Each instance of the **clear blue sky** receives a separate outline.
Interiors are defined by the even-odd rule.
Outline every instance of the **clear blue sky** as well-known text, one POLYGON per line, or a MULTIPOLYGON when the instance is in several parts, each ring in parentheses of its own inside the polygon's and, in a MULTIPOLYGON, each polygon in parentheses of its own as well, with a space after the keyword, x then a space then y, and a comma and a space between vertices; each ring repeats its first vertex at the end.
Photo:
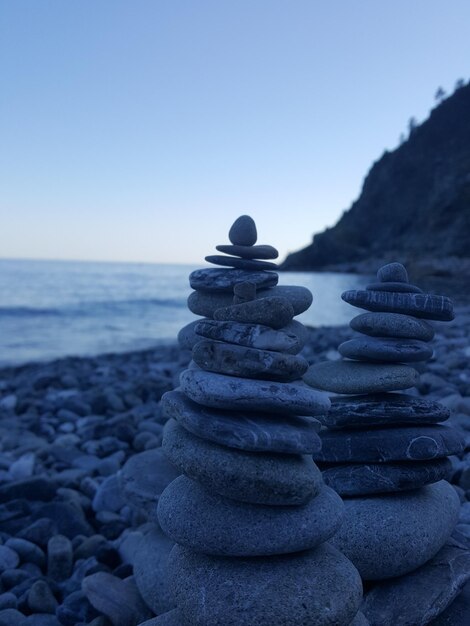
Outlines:
POLYGON ((219 243, 226 243, 228 227, 239 214, 250 213, 258 222, 259 242, 274 244, 283 254, 309 244, 313 233, 333 224, 357 196, 368 168, 387 149, 394 149, 411 115, 422 121, 428 114, 438 85, 451 92, 457 78, 470 78, 470 2, 463 0, 0 0, 0 257, 57 258, 199 263, 219 243))

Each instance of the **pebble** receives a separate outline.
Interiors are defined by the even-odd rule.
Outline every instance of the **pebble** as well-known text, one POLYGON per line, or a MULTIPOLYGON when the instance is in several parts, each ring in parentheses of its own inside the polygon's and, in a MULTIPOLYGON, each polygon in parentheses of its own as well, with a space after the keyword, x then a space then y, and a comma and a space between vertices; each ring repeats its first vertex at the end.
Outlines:
POLYGON ((249 281, 255 284, 258 289, 272 287, 278 284, 278 273, 270 271, 252 271, 240 269, 228 269, 210 268, 208 269, 199 269, 192 272, 189 277, 190 287, 196 290, 215 293, 222 292, 228 292, 233 295, 233 289, 236 284, 245 281, 249 281))
POLYGON ((49 540, 47 548, 47 573, 50 578, 58 582, 63 581, 70 577, 73 567, 73 549, 71 541, 66 536, 60 535, 55 535, 49 540))
POLYGON ((182 620, 181 615, 178 609, 174 609, 172 610, 161 614, 157 617, 147 621, 141 624, 140 626, 182 626, 182 620))
POLYGON ((285 326, 291 321, 294 316, 294 310, 290 302, 284 297, 273 296, 224 307, 215 310, 213 316, 215 320, 224 321, 229 321, 265 325, 275 329, 279 329, 285 326))
POLYGON ((367 285, 366 288, 367 291, 382 291, 386 292, 407 293, 423 293, 422 289, 416 286, 409 283, 395 282, 376 282, 367 285))
POLYGON ((400 263, 396 262, 392 262, 383 266, 379 269, 377 273, 377 277, 380 282, 395 282, 408 283, 408 274, 406 268, 400 263))
POLYGON ((255 222, 249 215, 243 215, 238 217, 232 225, 229 231, 229 240, 233 245, 252 246, 257 242, 257 231, 255 222))
POLYGON ((112 474, 103 481, 98 488, 94 496, 92 503, 92 507, 95 512, 106 511, 118 512, 125 504, 125 502, 120 492, 119 481, 116 474, 112 474))
POLYGON ((9 547, 17 553, 22 561, 32 563, 42 568, 45 566, 46 558, 43 550, 35 544, 27 540, 14 537, 8 539, 4 544, 9 547))
MULTIPOLYGON (((198 325, 202 322, 200 320, 195 320, 184 326, 178 333, 177 339, 179 346, 184 350, 192 350, 193 346, 202 338, 195 332, 198 325)), ((212 321, 210 320, 202 320, 203 321, 212 321)))
POLYGON ((278 269, 277 264, 267 261, 246 259, 221 255, 209 255, 204 258, 208 262, 217 265, 226 266, 249 271, 251 270, 255 271, 262 270, 274 270, 278 269))
POLYGON ((0 611, 10 608, 15 609, 17 608, 18 602, 17 598, 15 594, 10 592, 0 593, 0 611))
POLYGON ((25 614, 21 613, 15 609, 11 608, 7 608, 0 611, 0 626, 23 626, 25 619, 25 614))
POLYGON ((402 338, 382 338, 361 336, 363 337, 356 337, 340 344, 338 350, 343 357, 361 361, 396 363, 406 363, 423 361, 431 358, 433 354, 433 350, 424 342, 402 338))
POLYGON ((448 297, 429 294, 424 294, 385 292, 372 291, 350 290, 343 293, 341 297, 344 301, 354 306, 371 311, 388 312, 399 313, 427 319, 443 321, 450 321, 454 319, 453 307, 452 302, 448 297))
POLYGON ((0 573, 6 570, 16 568, 19 564, 20 560, 19 556, 17 552, 11 548, 4 545, 0 545, 0 573))
POLYGON ((251 504, 228 499, 208 492, 201 485, 185 476, 181 476, 169 485, 161 497, 158 506, 158 519, 164 532, 177 543, 207 554, 226 556, 259 556, 295 552, 312 548, 329 539, 336 531, 341 523, 343 505, 338 495, 328 487, 324 487, 317 496, 305 505, 289 507, 283 506, 267 506, 251 504))
POLYGON ((32 586, 28 593, 28 598, 27 600, 29 609, 34 613, 46 613, 55 614, 58 604, 47 582, 43 580, 37 580, 32 586))
POLYGON ((278 258, 279 254, 278 250, 269 245, 227 245, 217 245, 216 249, 220 252, 231 255, 240 257, 244 259, 266 259, 266 260, 278 258))
POLYGON ((426 321, 409 316, 397 313, 389 313, 371 312, 361 314, 353 318, 350 323, 351 328, 356 331, 370 336, 381 337, 409 338, 424 341, 429 341, 434 337, 435 331, 433 327, 426 321))

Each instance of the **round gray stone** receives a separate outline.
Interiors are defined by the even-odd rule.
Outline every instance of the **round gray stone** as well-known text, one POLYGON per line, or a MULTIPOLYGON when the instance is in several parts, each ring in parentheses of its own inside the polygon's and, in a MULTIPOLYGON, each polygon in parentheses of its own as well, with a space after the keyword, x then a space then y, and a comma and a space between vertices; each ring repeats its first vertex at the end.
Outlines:
POLYGON ((401 338, 387 338, 369 337, 366 336, 362 337, 356 337, 339 345, 338 350, 343 357, 361 361, 402 363, 417 362, 428 360, 432 357, 433 351, 426 343, 416 340, 401 338))
POLYGON ((176 545, 170 556, 170 574, 176 600, 184 617, 195 626, 333 626, 349 624, 357 612, 362 599, 362 584, 357 571, 343 555, 328 544, 324 544, 315 549, 301 553, 253 559, 231 559, 200 554, 176 545))
POLYGON ((366 286, 366 290, 371 291, 387 291, 391 292, 404 293, 423 293, 422 289, 416 286, 409 283, 399 282, 375 282, 377 283, 372 283, 366 286))
POLYGON ((313 387, 337 393, 352 394, 359 394, 378 393, 406 389, 415 385, 419 380, 419 373, 410 366, 398 364, 376 364, 343 360, 343 361, 324 362, 312 365, 303 376, 304 382, 313 387))
POLYGON ((224 556, 263 556, 295 552, 310 549, 328 540, 336 531, 341 523, 343 505, 339 496, 331 488, 323 487, 318 496, 301 506, 266 506, 235 501, 209 492, 196 482, 182 475, 168 486, 160 499, 158 507, 158 518, 163 531, 177 543, 203 553, 224 556))
POLYGON ((377 277, 380 282, 398 282, 407 283, 409 279, 407 271, 405 267, 400 263, 396 262, 392 262, 383 266, 379 269, 377 273, 377 277))
POLYGON ((327 395, 321 392, 315 391, 304 385, 296 383, 280 383, 273 381, 252 380, 189 369, 182 372, 180 379, 182 389, 187 396, 195 402, 208 407, 235 410, 241 410, 269 412, 316 416, 326 414, 331 405, 330 401, 327 395))
POLYGON ((266 288, 275 286, 278 281, 278 276, 276 272, 260 271, 251 271, 240 269, 207 268, 209 269, 199 269, 192 272, 189 277, 190 286, 196 290, 211 292, 226 292, 233 293, 233 288, 237 283, 249 281, 255 284, 259 288, 266 288))
POLYGON ((254 324, 260 324, 268 326, 275 329, 280 329, 290 322, 294 316, 294 310, 291 304, 287 299, 282 297, 273 296, 254 300, 221 308, 216 310, 213 315, 215 320, 224 321, 231 321, 254 324))
POLYGON ((269 245, 255 245, 251 246, 237 245, 217 245, 216 249, 221 252, 246 259, 274 259, 278 258, 279 254, 278 250, 269 245))
POLYGON ((233 245, 251 246, 255 244, 257 240, 257 231, 255 222, 249 215, 243 215, 238 217, 232 225, 229 231, 229 239, 233 245))
POLYGON ((364 580, 377 580, 401 576, 414 570, 422 565, 436 554, 449 538, 458 519, 460 507, 459 497, 451 485, 444 480, 417 490, 387 495, 349 498, 344 501, 346 513, 344 522, 332 540, 333 544, 351 560, 364 580))
POLYGON ((257 452, 248 452, 225 447, 195 436, 188 432, 174 420, 170 420, 166 426, 163 442, 163 449, 172 464, 179 468, 186 476, 202 484, 208 491, 243 502, 258 504, 287 506, 304 504, 318 494, 323 485, 321 473, 310 456, 277 454, 257 452))
POLYGON ((427 319, 445 321, 450 321, 454 319, 453 306, 452 302, 448 297, 430 294, 400 293, 379 291, 351 290, 345 292, 340 296, 344 301, 354 306, 371 311, 399 313, 427 319))
POLYGON ((434 329, 428 322, 409 316, 397 313, 387 313, 371 312, 358 315, 351 320, 350 325, 352 329, 367 335, 377 337, 390 337, 415 339, 425 341, 429 341, 433 338, 435 333, 434 329))
POLYGON ((278 269, 278 265, 272 262, 234 257, 221 255, 209 255, 205 257, 206 261, 213 264, 227 267, 231 267, 239 269, 256 271, 259 270, 274 270, 278 269))

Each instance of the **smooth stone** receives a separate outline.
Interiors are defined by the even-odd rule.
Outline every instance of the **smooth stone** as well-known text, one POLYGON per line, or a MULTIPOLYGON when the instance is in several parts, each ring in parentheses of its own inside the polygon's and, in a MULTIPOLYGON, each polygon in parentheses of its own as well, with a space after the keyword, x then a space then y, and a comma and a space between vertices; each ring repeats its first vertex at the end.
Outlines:
POLYGON ((389 338, 365 337, 356 337, 340 344, 338 350, 343 357, 363 361, 388 362, 400 362, 404 363, 425 361, 431 358, 433 354, 433 350, 424 342, 402 338, 389 338))
POLYGON ((193 348, 192 355, 194 362, 206 371, 247 378, 259 378, 267 380, 292 381, 301 378, 310 365, 303 357, 299 356, 253 348, 204 339, 197 343, 193 348))
POLYGON ((249 301, 254 300, 256 296, 257 288, 255 283, 248 281, 235 284, 233 290, 233 304, 238 304, 249 301))
POLYGON ((163 530, 175 542, 200 552, 222 556, 263 556, 296 552, 312 548, 328 540, 336 532, 342 521, 343 504, 339 496, 328 487, 323 487, 319 494, 305 505, 297 506, 267 506, 235 501, 209 492, 196 482, 182 475, 170 484, 162 495, 158 505, 158 519, 163 530))
POLYGON ((441 614, 453 601, 470 578, 470 550, 464 546, 450 540, 431 560, 412 572, 400 578, 382 582, 373 587, 364 597, 362 609, 372 625, 389 626, 425 626, 441 614))
POLYGON ((30 589, 27 597, 28 607, 32 613, 42 613, 55 614, 58 604, 47 582, 43 580, 37 580, 30 589))
POLYGON ((422 487, 439 481, 443 479, 448 480, 452 474, 452 465, 449 459, 444 458, 433 461, 400 463, 390 463, 331 465, 326 464, 321 466, 323 478, 326 484, 332 488, 342 497, 373 494, 399 492, 422 487))
POLYGON ((366 288, 367 291, 382 291, 386 292, 407 293, 423 293, 422 289, 416 286, 409 283, 399 282, 376 282, 367 285, 366 288))
POLYGON ((329 428, 355 428, 392 425, 399 424, 432 424, 446 421, 450 415, 450 410, 444 405, 438 402, 404 394, 392 393, 371 395, 335 397, 331 398, 331 407, 328 413, 321 421, 329 428))
POLYGON ((174 609, 172 610, 161 614, 156 617, 141 624, 140 626, 183 626, 181 615, 178 609, 174 609))
POLYGON ((358 573, 349 561, 329 544, 323 544, 315 549, 301 553, 253 559, 230 559, 199 554, 180 546, 175 546, 170 556, 169 566, 171 582, 179 609, 188 622, 196 626, 331 626, 350 623, 357 612, 362 599, 362 584, 358 573))
POLYGON ((190 350, 199 342, 201 338, 196 332, 199 323, 204 323, 213 321, 211 320, 201 320, 197 319, 184 326, 178 333, 177 338, 178 343, 181 349, 190 350))
POLYGON ((251 271, 240 269, 209 268, 207 269, 199 269, 192 272, 189 277, 190 286, 196 290, 212 292, 228 292, 233 294, 233 288, 238 283, 248 281, 254 283, 259 288, 266 288, 275 286, 278 281, 278 274, 274 272, 262 271, 251 271))
POLYGON ((444 480, 417 490, 371 497, 346 498, 344 502, 346 512, 343 523, 331 542, 351 560, 364 580, 377 580, 391 578, 409 573, 424 564, 440 550, 449 538, 457 522, 460 508, 459 498, 453 487, 444 480))
POLYGON ((427 319, 445 321, 450 321, 454 319, 453 306, 452 302, 448 297, 430 294, 422 294, 370 291, 361 290, 350 290, 343 293, 341 297, 344 301, 354 306, 371 311, 388 312, 399 313, 427 319))
POLYGON ((73 547, 70 539, 62 535, 55 535, 48 540, 47 553, 47 573, 48 577, 55 581, 60 582, 66 580, 71 576, 73 568, 73 547))
POLYGON ((427 322, 413 317, 397 313, 390 313, 371 312, 361 314, 353 318, 350 323, 351 328, 356 331, 370 336, 379 337, 400 337, 420 340, 425 341, 429 341, 434 337, 435 331, 433 327, 427 322))
POLYGON ((209 407, 233 410, 261 411, 287 414, 316 416, 326 414, 331 406, 328 396, 321 392, 315 391, 304 385, 295 383, 280 383, 272 381, 253 380, 188 369, 182 372, 180 376, 180 381, 182 389, 187 396, 196 403, 209 407))
POLYGON ((364 615, 362 612, 358 612, 352 622, 350 622, 349 626, 370 626, 370 622, 369 621, 364 615))
POLYGON ((219 252, 239 257, 245 259, 274 259, 278 258, 279 254, 278 250, 269 245, 255 245, 251 246, 239 245, 227 245, 217 245, 216 248, 219 252))
POLYGON ((229 239, 231 243, 235 245, 250 246, 254 245, 257 240, 257 231, 255 222, 249 215, 243 215, 238 217, 232 225, 229 231, 229 239))
POLYGON ((169 460, 187 476, 201 484, 210 492, 242 502, 257 504, 287 506, 304 504, 318 494, 323 485, 321 473, 309 455, 282 455, 265 452, 248 452, 225 447, 195 436, 188 432, 174 420, 170 420, 165 429, 162 447, 169 460))
POLYGON ((208 262, 217 265, 251 271, 261 270, 274 270, 278 269, 278 265, 271 262, 259 260, 245 259, 221 255, 209 255, 204 258, 208 262))
POLYGON ((405 267, 400 263, 396 262, 392 262, 383 266, 379 269, 377 273, 377 277, 380 282, 402 282, 407 283, 409 279, 407 271, 405 267))
POLYGON ((179 391, 164 393, 161 402, 161 407, 167 417, 176 419, 182 426, 195 435, 228 447, 255 452, 272 452, 288 454, 314 454, 321 449, 321 440, 318 434, 320 423, 315 419, 301 416, 283 415, 247 412, 226 411, 219 409, 212 409, 196 404, 179 391))
POLYGON ((26 618, 24 614, 20 612, 13 608, 6 608, 0 611, 0 626, 21 626, 25 622, 26 618))
POLYGON ((0 573, 6 570, 11 569, 15 569, 19 564, 20 560, 19 556, 17 552, 11 548, 0 544, 0 573))
POLYGON ((289 301, 285 298, 273 296, 254 300, 217 309, 213 315, 214 319, 220 321, 232 321, 246 323, 265 325, 275 329, 280 329, 290 322, 294 316, 294 310, 289 301))
POLYGON ((464 448, 464 442, 459 432, 451 427, 440 425, 418 426, 407 426, 366 430, 347 430, 325 431, 321 432, 322 448, 314 457, 316 461, 327 462, 377 462, 400 461, 424 461, 462 453, 464 448))
POLYGON ((352 394, 359 394, 378 393, 406 389, 414 386, 419 380, 419 373, 410 366, 398 364, 378 364, 350 361, 334 361, 330 362, 322 362, 311 366, 303 377, 304 382, 312 387, 337 393, 352 394))

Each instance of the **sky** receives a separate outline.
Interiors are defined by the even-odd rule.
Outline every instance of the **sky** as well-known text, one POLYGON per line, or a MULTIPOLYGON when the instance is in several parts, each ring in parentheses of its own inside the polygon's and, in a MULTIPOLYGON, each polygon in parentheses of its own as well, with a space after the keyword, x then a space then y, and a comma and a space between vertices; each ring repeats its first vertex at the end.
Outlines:
POLYGON ((310 243, 313 234, 333 225, 359 194, 365 174, 386 149, 394 149, 411 116, 422 122, 435 104, 434 95, 439 86, 452 93, 457 78, 470 79, 469 0, 84 0, 0 0, 0 258, 35 258, 180 263, 200 263, 218 244, 227 243, 230 225, 240 214, 249 214, 258 222, 258 242, 276 246, 282 257, 310 243))

